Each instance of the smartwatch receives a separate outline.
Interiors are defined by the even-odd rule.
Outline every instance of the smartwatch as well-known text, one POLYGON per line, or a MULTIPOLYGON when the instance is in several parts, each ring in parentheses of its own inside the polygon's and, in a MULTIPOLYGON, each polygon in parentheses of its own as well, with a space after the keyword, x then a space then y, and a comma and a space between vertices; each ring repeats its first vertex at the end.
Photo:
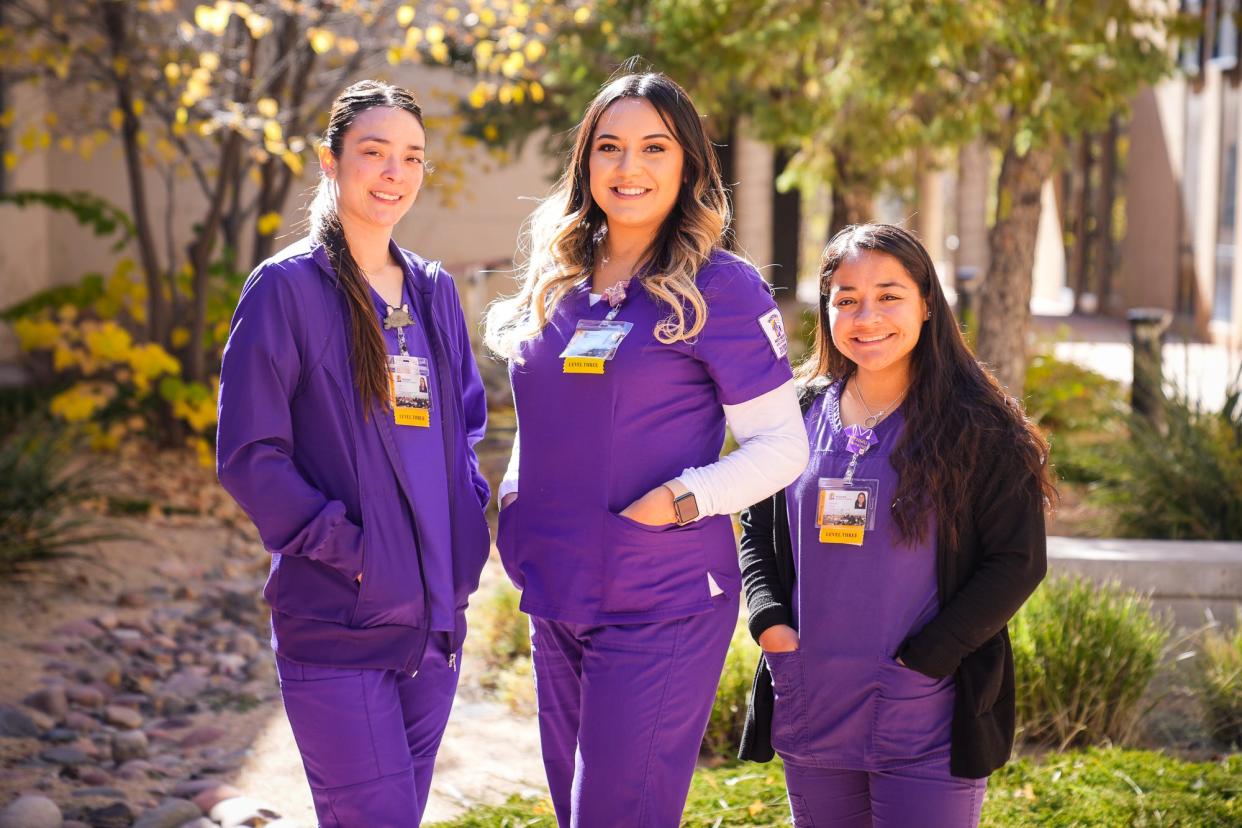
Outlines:
POLYGON ((700 514, 696 498, 693 492, 689 491, 680 481, 674 480, 664 485, 672 492, 674 497, 673 504, 676 522, 678 526, 683 526, 697 519, 700 514))

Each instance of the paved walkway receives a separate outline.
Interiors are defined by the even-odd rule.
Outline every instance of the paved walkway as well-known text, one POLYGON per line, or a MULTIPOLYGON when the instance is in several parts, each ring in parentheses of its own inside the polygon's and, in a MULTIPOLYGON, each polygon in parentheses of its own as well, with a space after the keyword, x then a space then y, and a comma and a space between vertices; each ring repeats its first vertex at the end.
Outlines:
MULTIPOLYGON (((1032 320, 1032 331, 1038 341, 1053 342, 1057 358, 1072 361, 1127 385, 1132 381, 1133 360, 1128 323, 1124 320, 1108 317, 1062 316, 1035 316, 1032 320)), ((1169 329, 1163 349, 1163 368, 1166 382, 1209 410, 1218 410, 1223 405, 1226 389, 1237 376, 1242 363, 1242 343, 1229 346, 1183 341, 1175 329, 1169 329)))

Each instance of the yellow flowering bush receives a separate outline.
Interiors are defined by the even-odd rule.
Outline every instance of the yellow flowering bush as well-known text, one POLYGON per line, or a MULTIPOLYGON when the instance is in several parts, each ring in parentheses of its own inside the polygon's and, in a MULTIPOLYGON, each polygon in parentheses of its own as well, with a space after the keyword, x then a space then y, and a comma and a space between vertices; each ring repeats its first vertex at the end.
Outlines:
MULTIPOLYGON (((168 346, 145 340, 147 287, 132 259, 121 258, 109 274, 89 274, 78 285, 55 289, 42 301, 37 298, 6 314, 21 348, 49 381, 63 388, 50 399, 49 411, 54 419, 79 429, 94 450, 116 450, 129 436, 157 434, 170 435, 165 425, 178 422, 186 444, 206 466, 213 462, 218 377, 204 383, 183 380, 183 363, 169 348, 182 352, 190 343, 190 330, 179 325, 170 332, 168 346)), ((215 362, 228 334, 229 319, 236 297, 234 290, 214 290, 208 301, 208 322, 204 346, 215 362)), ((177 293, 191 293, 189 271, 178 273, 174 282, 177 293)))

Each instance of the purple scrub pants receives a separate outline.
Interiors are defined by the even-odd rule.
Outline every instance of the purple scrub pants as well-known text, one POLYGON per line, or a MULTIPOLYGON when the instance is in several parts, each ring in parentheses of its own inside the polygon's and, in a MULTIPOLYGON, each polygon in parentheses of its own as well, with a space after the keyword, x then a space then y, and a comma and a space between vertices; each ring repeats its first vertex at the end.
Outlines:
POLYGON ((713 611, 673 620, 628 625, 583 625, 532 617, 532 644, 543 759, 558 823, 563 828, 674 828, 680 819, 738 611, 738 599, 720 597, 713 611))
POLYGON ((340 668, 299 664, 277 656, 277 666, 285 708, 306 771, 320 828, 408 828, 419 824, 426 802, 436 755, 449 716, 459 673, 448 665, 447 633, 433 633, 418 673, 414 676, 392 670, 340 668))
POLYGON ((873 772, 815 768, 785 763, 785 773, 794 825, 798 828, 935 828, 974 828, 978 825, 986 786, 986 779, 964 779, 951 776, 947 756, 937 761, 894 770, 873 772))

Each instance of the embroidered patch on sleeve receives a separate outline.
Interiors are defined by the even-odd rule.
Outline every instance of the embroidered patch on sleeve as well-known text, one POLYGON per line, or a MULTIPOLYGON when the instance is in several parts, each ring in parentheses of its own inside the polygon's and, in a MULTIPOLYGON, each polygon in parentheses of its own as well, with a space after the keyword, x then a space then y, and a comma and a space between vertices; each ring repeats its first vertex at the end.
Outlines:
POLYGON ((779 358, 786 358, 788 350, 788 343, 779 309, 774 308, 758 318, 758 322, 763 332, 769 341, 775 355, 779 358))

